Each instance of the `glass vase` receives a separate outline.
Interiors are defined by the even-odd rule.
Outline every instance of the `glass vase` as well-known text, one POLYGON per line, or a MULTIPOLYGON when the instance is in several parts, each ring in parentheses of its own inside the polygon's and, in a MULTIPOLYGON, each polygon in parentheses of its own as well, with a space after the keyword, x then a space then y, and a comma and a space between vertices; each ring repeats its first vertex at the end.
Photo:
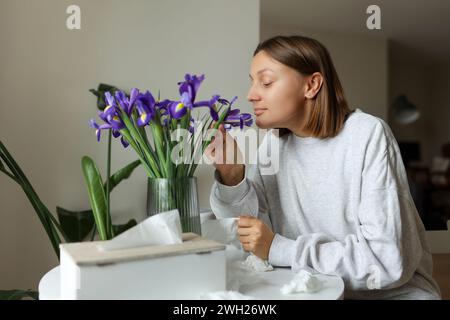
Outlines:
POLYGON ((147 209, 147 215, 150 216, 173 209, 178 209, 180 216, 180 220, 183 232, 192 232, 201 235, 201 227, 199 207, 197 181, 197 177, 184 177, 180 178, 148 178, 147 209))

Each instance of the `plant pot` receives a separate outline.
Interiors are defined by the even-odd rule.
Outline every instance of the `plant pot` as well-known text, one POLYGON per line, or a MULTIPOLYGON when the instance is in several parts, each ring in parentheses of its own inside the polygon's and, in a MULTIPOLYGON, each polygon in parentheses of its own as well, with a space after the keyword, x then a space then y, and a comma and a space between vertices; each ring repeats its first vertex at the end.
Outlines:
POLYGON ((147 215, 150 216, 163 212, 175 209, 178 209, 180 215, 180 219, 183 232, 192 232, 201 235, 201 227, 199 207, 197 181, 197 177, 184 177, 180 178, 149 178, 148 181, 147 206, 147 215))

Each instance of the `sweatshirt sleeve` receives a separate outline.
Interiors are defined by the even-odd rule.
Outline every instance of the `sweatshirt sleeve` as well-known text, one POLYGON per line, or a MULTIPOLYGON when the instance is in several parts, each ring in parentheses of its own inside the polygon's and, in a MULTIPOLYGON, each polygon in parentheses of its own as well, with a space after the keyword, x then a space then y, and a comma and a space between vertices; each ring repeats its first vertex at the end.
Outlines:
POLYGON ((218 218, 235 217, 242 215, 249 215, 260 218, 270 226, 270 220, 268 217, 268 207, 266 198, 264 184, 259 169, 258 165, 254 164, 245 166, 245 175, 243 180, 235 186, 228 186, 221 183, 220 175, 216 169, 214 174, 215 180, 212 187, 210 195, 210 201, 211 209, 218 218))
POLYGON ((293 240, 276 234, 269 251, 269 263, 279 266, 292 266, 293 272, 305 268, 311 268, 323 274, 337 275, 343 278, 347 288, 351 290, 384 289, 395 288, 407 282, 412 277, 422 258, 422 246, 419 235, 418 225, 420 221, 410 193, 405 171, 398 146, 387 124, 381 120, 375 127, 366 148, 361 180, 361 192, 357 207, 357 212, 359 223, 354 234, 350 234, 340 241, 321 233, 304 234, 293 240))

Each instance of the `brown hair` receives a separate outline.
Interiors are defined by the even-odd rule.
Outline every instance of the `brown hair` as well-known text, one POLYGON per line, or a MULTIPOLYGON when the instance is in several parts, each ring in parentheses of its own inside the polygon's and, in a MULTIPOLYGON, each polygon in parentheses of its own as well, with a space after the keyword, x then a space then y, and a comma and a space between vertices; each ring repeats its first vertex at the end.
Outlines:
MULTIPOLYGON (((263 51, 279 62, 297 71, 303 75, 310 75, 316 72, 322 73, 323 81, 322 85, 314 100, 314 104, 309 120, 305 126, 305 131, 310 135, 314 137, 323 138, 334 137, 340 132, 348 115, 355 111, 350 109, 344 95, 344 92, 328 51, 320 42, 314 39, 302 36, 276 36, 260 43, 254 52, 254 57, 258 52, 263 51)), ((289 129, 281 128, 280 135, 290 132, 289 129)))

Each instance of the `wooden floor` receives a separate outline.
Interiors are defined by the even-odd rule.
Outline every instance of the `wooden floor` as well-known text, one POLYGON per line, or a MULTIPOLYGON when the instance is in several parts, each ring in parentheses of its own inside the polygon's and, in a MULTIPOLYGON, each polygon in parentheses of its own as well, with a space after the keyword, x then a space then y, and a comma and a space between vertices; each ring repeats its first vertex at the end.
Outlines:
POLYGON ((433 254, 433 262, 434 266, 433 277, 438 283, 440 287, 443 299, 450 300, 450 254, 433 254))

